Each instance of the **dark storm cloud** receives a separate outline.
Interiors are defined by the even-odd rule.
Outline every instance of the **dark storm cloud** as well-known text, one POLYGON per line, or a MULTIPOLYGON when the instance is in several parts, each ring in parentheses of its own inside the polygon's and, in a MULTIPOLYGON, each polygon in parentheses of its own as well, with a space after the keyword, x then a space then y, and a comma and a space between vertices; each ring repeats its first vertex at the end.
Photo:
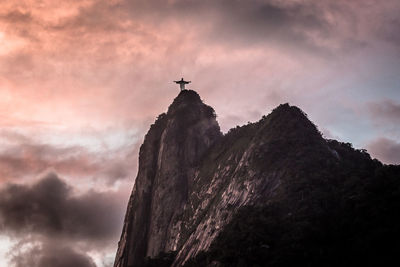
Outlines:
POLYGON ((372 153, 371 154, 371 155, 388 164, 400 164, 400 143, 390 139, 384 138, 379 138, 372 142, 367 146, 368 152, 372 153))
POLYGON ((275 42, 291 44, 294 46, 318 48, 318 45, 309 37, 312 33, 324 38, 330 33, 330 25, 324 18, 322 13, 313 12, 314 7, 305 5, 283 6, 269 2, 251 1, 233 1, 233 5, 226 1, 220 7, 219 13, 223 15, 216 17, 217 26, 212 33, 211 37, 222 42, 225 40, 232 40, 244 46, 266 42, 275 42))
POLYGON ((375 120, 386 122, 396 123, 400 123, 400 104, 395 102, 391 100, 385 100, 385 101, 369 103, 367 107, 369 113, 371 117, 375 120))
MULTIPOLYGON (((52 21, 46 21, 38 15, 32 15, 29 11, 23 12, 16 10, 12 10, 0 15, 0 19, 12 27, 18 35, 32 41, 42 38, 47 35, 27 36, 42 31, 59 37, 56 42, 62 39, 65 43, 59 45, 59 49, 66 48, 64 52, 71 55, 77 53, 74 48, 79 44, 81 50, 88 44, 88 48, 98 47, 103 52, 112 53, 107 44, 113 47, 127 40, 133 35, 144 39, 147 46, 152 46, 157 41, 158 31, 167 34, 164 27, 169 28, 175 24, 185 25, 179 33, 175 31, 169 32, 183 41, 186 35, 195 36, 201 42, 212 44, 223 44, 227 46, 246 47, 259 46, 265 44, 277 45, 294 48, 325 52, 332 48, 326 45, 326 40, 331 41, 332 38, 338 38, 341 45, 357 42, 351 38, 340 36, 340 31, 325 16, 340 5, 331 5, 318 4, 308 1, 290 3, 270 0, 266 1, 252 0, 245 1, 233 0, 206 0, 202 1, 188 0, 178 0, 174 1, 160 0, 148 1, 135 0, 131 1, 93 1, 90 5, 79 7, 76 15, 65 17, 52 21), (125 33, 125 37, 115 36, 119 33, 125 33), (63 38, 64 34, 68 34, 68 38, 63 38), (100 40, 96 43, 92 38, 100 40)), ((348 20, 347 13, 345 9, 335 13, 343 21, 348 20)), ((14 58, 10 57, 8 61, 13 62, 14 58)), ((39 45, 36 49, 41 50, 39 45)))
POLYGON ((59 240, 67 240, 84 241, 88 243, 94 243, 115 238, 119 234, 122 215, 125 202, 114 192, 100 192, 90 191, 78 196, 73 194, 73 188, 68 185, 55 174, 51 173, 32 185, 7 184, 0 192, 0 229, 3 233, 19 237, 31 234, 35 234, 40 236, 56 238, 59 240))
MULTIPOLYGON (((20 33, 34 27, 50 32, 85 35, 84 39, 77 38, 72 34, 67 41, 75 41, 68 44, 73 48, 75 42, 81 43, 82 40, 87 40, 88 36, 96 36, 101 33, 108 33, 110 38, 107 42, 115 46, 114 34, 119 32, 145 37, 149 37, 154 34, 150 29, 160 29, 169 23, 186 25, 181 33, 171 32, 183 41, 186 34, 195 35, 203 42, 241 47, 258 46, 268 43, 302 49, 325 52, 331 49, 325 42, 335 38, 342 46, 359 45, 358 41, 352 38, 340 36, 340 29, 336 28, 336 24, 327 19, 327 14, 334 12, 343 22, 351 19, 347 9, 339 9, 340 5, 328 4, 316 4, 310 1, 295 2, 291 3, 270 0, 266 1, 252 0, 245 1, 233 0, 207 0, 201 1, 189 0, 178 0, 174 1, 160 0, 149 1, 135 0, 110 2, 95 1, 90 5, 79 8, 79 12, 74 16, 63 18, 53 22, 43 22, 40 17, 33 17, 29 12, 12 11, 3 15, 2 19, 10 24, 18 21, 20 33)), ((153 42, 157 42, 156 38, 147 38, 147 45, 151 46, 153 42)))
POLYGON ((24 267, 28 266, 33 267, 94 267, 96 266, 92 259, 87 255, 83 253, 78 252, 69 247, 65 247, 55 242, 54 243, 34 246, 26 251, 19 253, 13 253, 12 257, 11 262, 16 267, 24 267))
MULTIPOLYGON (((89 4, 80 6, 75 15, 63 17, 53 21, 46 21, 28 11, 23 12, 13 9, 0 15, 0 19, 11 25, 18 25, 19 31, 32 32, 32 27, 37 31, 42 30, 48 32, 64 33, 70 36, 65 40, 70 48, 75 47, 74 43, 85 44, 82 40, 91 41, 90 36, 100 38, 99 34, 104 33, 101 37, 102 41, 96 44, 102 46, 108 43, 112 46, 125 41, 133 34, 145 38, 148 46, 152 46, 160 32, 164 32, 166 28, 174 28, 170 33, 184 42, 186 35, 195 36, 204 43, 217 43, 229 46, 249 47, 268 44, 283 46, 292 49, 296 48, 314 53, 318 52, 325 53, 342 51, 363 46, 369 40, 359 32, 371 22, 370 32, 378 39, 384 34, 384 39, 390 42, 397 42, 398 25, 397 10, 391 10, 390 0, 382 10, 371 13, 371 7, 380 2, 372 1, 365 3, 354 1, 316 1, 232 0, 176 0, 172 1, 164 0, 147 1, 143 0, 131 0, 129 1, 93 1, 89 4), (184 26, 179 34, 173 26, 178 24, 184 26), (126 33, 125 38, 116 38, 115 33, 126 33), (370 15, 370 20, 365 20, 365 15, 370 15)), ((107 50, 114 50, 103 47, 103 53, 107 50)), ((96 45, 90 41, 91 46, 96 45)))
MULTIPOLYGON (((175 22, 183 25, 188 34, 194 32, 200 35, 206 33, 212 39, 227 43, 234 41, 248 45, 253 42, 268 41, 279 39, 283 42, 292 41, 299 45, 319 47, 324 45, 318 43, 317 39, 342 38, 342 44, 357 43, 356 36, 365 21, 360 21, 359 15, 364 11, 372 15, 369 20, 377 27, 370 29, 391 38, 396 38, 397 26, 399 21, 396 15, 398 10, 388 10, 392 1, 388 1, 384 7, 385 17, 379 17, 383 12, 371 13, 370 10, 379 2, 374 0, 367 3, 355 1, 310 1, 240 0, 206 0, 202 1, 192 0, 155 0, 151 1, 141 0, 131 0, 127 1, 92 1, 87 4, 80 5, 73 16, 65 16, 53 21, 45 21, 39 15, 34 15, 28 10, 23 12, 17 9, 11 9, 0 15, 0 19, 10 24, 24 24, 28 27, 35 25, 47 31, 72 31, 86 35, 101 32, 131 32, 136 29, 137 33, 148 34, 142 26, 149 25, 160 29, 165 22, 175 22), (353 33, 345 37, 342 32, 341 26, 349 26, 344 30, 349 30, 353 33)), ((74 6, 75 1, 62 1, 67 6, 74 6)))
POLYGON ((355 35, 344 35, 340 26, 353 23, 354 15, 339 3, 336 4, 328 1, 315 2, 309 1, 294 2, 269 0, 265 1, 253 0, 246 1, 232 0, 217 0, 193 1, 180 0, 174 1, 158 0, 154 1, 127 1, 133 20, 139 17, 141 22, 160 25, 166 22, 184 23, 187 35, 197 35, 205 42, 209 44, 222 44, 228 47, 257 47, 269 44, 280 47, 306 51, 325 55, 337 50, 346 50, 352 47, 359 47, 364 43, 356 39, 355 35), (336 17, 333 21, 331 17, 336 17))

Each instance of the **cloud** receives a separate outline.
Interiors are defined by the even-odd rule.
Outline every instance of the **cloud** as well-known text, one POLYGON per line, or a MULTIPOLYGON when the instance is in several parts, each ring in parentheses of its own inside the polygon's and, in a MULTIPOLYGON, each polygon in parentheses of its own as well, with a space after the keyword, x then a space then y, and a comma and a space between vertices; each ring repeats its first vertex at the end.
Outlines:
MULTIPOLYGON (((58 122, 60 117, 65 125, 82 120, 81 125, 92 124, 135 118, 142 121, 144 116, 154 117, 163 111, 159 107, 167 105, 168 101, 158 95, 173 97, 173 92, 164 93, 174 75, 188 73, 199 82, 199 90, 210 84, 215 85, 215 80, 222 80, 217 88, 225 94, 231 89, 228 80, 234 78, 232 84, 237 87, 239 93, 254 88, 254 93, 269 90, 277 85, 271 81, 282 80, 290 86, 302 85, 302 73, 313 73, 317 67, 310 61, 333 54, 338 60, 347 51, 374 40, 363 35, 378 20, 389 29, 393 26, 381 16, 383 3, 374 6, 375 1, 369 1, 370 5, 381 11, 376 16, 364 16, 364 5, 354 1, 293 1, 255 0, 244 1, 230 0, 212 0, 196 1, 190 0, 118 1, 68 1, 63 0, 57 6, 50 1, 42 1, 42 7, 34 1, 23 1, 27 4, 9 5, 3 4, 2 21, 5 31, 3 39, 9 41, 15 38, 23 38, 12 29, 18 28, 20 32, 28 32, 36 38, 23 40, 22 46, 16 45, 0 58, 0 74, 17 87, 9 89, 13 104, 3 112, 31 119, 58 122), (238 85, 242 76, 248 78, 249 86, 238 85)), ((330 56, 329 66, 335 66, 335 60, 330 56)), ((319 76, 317 71, 313 76, 317 81, 319 76)))
MULTIPOLYGON (((349 36, 342 36, 337 22, 328 19, 327 15, 335 12, 336 5, 319 4, 309 1, 260 1, 256 0, 242 1, 221 0, 215 1, 206 0, 202 1, 167 1, 161 0, 148 2, 140 1, 130 1, 126 4, 133 18, 139 18, 146 23, 160 25, 166 24, 183 23, 188 26, 186 32, 182 32, 176 37, 185 40, 184 35, 193 36, 197 35, 198 39, 202 40, 209 45, 213 44, 224 45, 226 49, 230 47, 244 48, 263 46, 267 44, 282 48, 282 46, 292 49, 309 51, 313 49, 314 54, 318 50, 325 53, 334 48, 328 41, 332 42, 336 38, 342 39, 337 45, 344 46, 351 42, 358 42, 349 36)), ((334 13, 334 15, 340 17, 339 21, 348 21, 346 9, 334 13)))
POLYGON ((385 138, 378 138, 367 145, 367 149, 370 154, 375 157, 387 164, 400 164, 400 143, 394 140, 389 139, 385 138))
MULTIPOLYGON (((17 129, 20 134, 0 132, 0 182, 14 182, 0 190, 1 213, 6 215, 2 229, 11 235, 25 234, 38 236, 42 245, 36 250, 39 255, 48 255, 50 241, 43 238, 54 236, 75 253, 81 254, 86 251, 71 245, 82 242, 100 244, 102 239, 111 240, 116 234, 114 223, 102 211, 110 212, 126 206, 120 197, 111 192, 85 191, 88 186, 98 190, 106 190, 104 182, 113 187, 128 180, 136 171, 138 144, 131 146, 129 138, 114 135, 110 143, 116 144, 127 143, 122 149, 102 149, 93 153, 93 140, 103 139, 95 133, 83 134, 85 127, 107 132, 107 127, 116 127, 119 133, 136 127, 139 142, 154 118, 165 110, 177 91, 171 81, 182 75, 193 81, 193 86, 217 111, 223 129, 257 119, 269 109, 283 102, 290 101, 304 108, 315 107, 314 113, 324 118, 328 116, 328 105, 332 114, 347 114, 339 120, 344 123, 331 130, 345 139, 366 119, 350 120, 348 110, 340 105, 347 99, 352 107, 357 105, 355 96, 368 96, 364 85, 379 77, 384 81, 379 86, 382 96, 386 85, 396 83, 385 78, 385 74, 397 71, 399 51, 390 47, 399 45, 399 2, 395 0, 382 1, 314 0, 289 1, 267 0, 109 0, 63 0, 2 1, 0 15, 0 126, 13 130, 17 129), (31 185, 33 178, 53 169, 57 175, 48 176, 31 185), (362 69, 373 65, 373 76, 362 69), (395 62, 389 67, 382 53, 395 62), (363 81, 354 85, 352 75, 363 81), (51 196, 51 190, 59 192, 59 196, 51 196), (382 60, 382 67, 378 67, 376 59, 382 60), (50 145, 47 138, 58 140, 50 145), (94 222, 93 217, 99 217, 102 222, 94 222), (15 196, 31 201, 19 201, 15 196), (57 176, 68 179, 68 184, 57 176), (72 143, 80 137, 80 143, 72 143), (116 200, 123 204, 117 207, 116 200), (86 226, 93 224, 93 230, 86 226)), ((371 104, 367 112, 375 121, 399 125, 398 103, 391 101, 371 104)), ((396 161, 396 142, 378 140, 370 145, 377 156, 386 155, 387 162, 396 161)), ((355 143, 361 135, 356 131, 355 143)), ((371 135, 378 136, 371 127, 371 135)))
POLYGON ((282 5, 272 1, 223 1, 224 3, 220 5, 218 14, 215 19, 216 24, 210 35, 211 38, 220 42, 232 42, 245 47, 252 46, 256 46, 268 44, 273 45, 283 45, 290 48, 318 50, 324 48, 316 42, 315 38, 327 38, 332 31, 328 21, 324 17, 322 12, 314 12, 314 7, 306 4, 282 5))
POLYGON ((0 20, 4 21, 8 23, 18 24, 19 23, 29 23, 32 21, 32 17, 30 13, 28 12, 22 12, 18 10, 11 10, 6 13, 0 14, 0 20))
POLYGON ((32 185, 27 185, 9 184, 0 190, 0 230, 12 236, 20 237, 32 234, 45 237, 50 237, 55 238, 61 242, 62 240, 71 241, 83 241, 89 244, 103 242, 109 240, 113 240, 119 235, 124 209, 125 200, 118 195, 118 192, 103 192, 89 191, 80 195, 74 195, 73 187, 69 186, 54 173, 50 173, 32 185))
POLYGON ((91 190, 77 194, 79 186, 68 184, 54 173, 50 173, 32 184, 5 184, 0 190, 0 234, 6 235, 18 243, 9 250, 10 263, 17 267, 22 266, 53 267, 76 266, 84 267, 95 266, 94 259, 101 266, 108 266, 105 262, 110 261, 110 253, 115 253, 118 238, 119 238, 129 190, 125 187, 118 190, 99 191, 91 190))
POLYGON ((80 175, 92 174, 98 169, 85 152, 83 148, 76 147, 62 148, 57 148, 49 145, 29 143, 22 143, 0 152, 0 166, 2 167, 0 173, 3 180, 19 178, 28 175, 30 176, 38 174, 50 168, 54 168, 63 173, 69 173, 71 172, 80 175))
MULTIPOLYGON (((17 253, 13 252, 11 259, 11 263, 15 267, 23 267, 27 266, 34 267, 69 267, 73 266, 86 267, 96 267, 95 263, 91 257, 84 253, 75 251, 71 247, 67 247, 60 245, 55 242, 50 244, 44 244, 34 245, 22 252, 17 253)), ((28 244, 22 244, 26 246, 30 244, 28 244)))
POLYGON ((19 180, 22 178, 33 177, 49 170, 53 170, 62 175, 67 175, 71 177, 85 177, 105 180, 110 185, 120 180, 126 179, 133 176, 136 169, 136 153, 138 149, 136 144, 132 144, 117 150, 118 151, 105 149, 106 150, 97 153, 89 152, 85 147, 79 146, 69 146, 63 147, 40 143, 22 134, 11 131, 4 130, 0 132, 0 140, 4 140, 3 151, 0 150, 0 180, 5 181, 19 180))
POLYGON ((396 123, 400 123, 400 104, 395 102, 391 100, 382 100, 384 101, 376 102, 372 102, 367 105, 367 108, 370 116, 375 120, 382 122, 396 123))

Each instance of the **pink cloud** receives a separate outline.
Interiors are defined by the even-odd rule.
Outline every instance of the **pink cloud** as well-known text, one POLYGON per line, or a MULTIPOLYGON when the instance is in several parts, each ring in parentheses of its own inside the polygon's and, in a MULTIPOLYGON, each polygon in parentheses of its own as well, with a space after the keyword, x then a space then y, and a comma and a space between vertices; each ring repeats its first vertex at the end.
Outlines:
POLYGON ((387 164, 400 164, 400 143, 390 139, 384 138, 378 138, 370 143, 367 147, 368 151, 372 156, 377 158, 387 164))

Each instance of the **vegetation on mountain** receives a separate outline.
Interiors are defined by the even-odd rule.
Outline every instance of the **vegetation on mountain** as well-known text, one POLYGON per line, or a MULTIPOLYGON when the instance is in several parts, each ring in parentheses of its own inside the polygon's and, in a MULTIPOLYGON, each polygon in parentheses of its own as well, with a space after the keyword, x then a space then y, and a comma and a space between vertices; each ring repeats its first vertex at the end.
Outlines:
POLYGON ((208 250, 199 254, 185 264, 186 267, 199 266, 330 266, 394 266, 400 263, 398 256, 400 247, 400 166, 382 165, 378 160, 372 160, 366 152, 353 149, 350 144, 329 140, 328 145, 336 150, 342 159, 338 165, 328 165, 329 169, 306 168, 301 171, 302 175, 296 177, 297 181, 291 185, 288 198, 271 204, 241 207, 229 224, 223 229, 208 250))
POLYGON ((193 91, 185 90, 176 98, 166 114, 162 114, 151 128, 141 149, 139 173, 126 218, 122 240, 115 267, 151 266, 222 266, 226 267, 261 266, 281 267, 286 266, 388 266, 391 261, 400 264, 396 254, 400 247, 400 166, 386 165, 371 158, 367 151, 354 149, 351 144, 324 139, 317 128, 299 108, 283 103, 259 121, 232 129, 224 135, 220 133, 214 110, 201 102, 200 97, 193 91))

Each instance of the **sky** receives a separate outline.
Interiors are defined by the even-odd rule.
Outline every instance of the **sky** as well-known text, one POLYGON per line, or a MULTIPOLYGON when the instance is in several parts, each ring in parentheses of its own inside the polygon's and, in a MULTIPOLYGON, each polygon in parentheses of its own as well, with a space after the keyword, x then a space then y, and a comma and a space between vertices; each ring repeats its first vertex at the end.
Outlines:
POLYGON ((354 147, 367 149, 371 156, 387 164, 400 164, 400 2, 396 0, 321 0, 317 1, 305 0, 96 0, 0 0, 0 267, 11 266, 55 267, 72 266, 112 266, 129 195, 136 175, 139 148, 150 125, 160 113, 164 112, 179 92, 179 86, 171 82, 182 77, 193 82, 187 87, 196 90, 204 101, 215 109, 222 131, 227 132, 230 128, 258 120, 279 104, 288 102, 301 108, 318 127, 325 137, 352 143, 354 147))

